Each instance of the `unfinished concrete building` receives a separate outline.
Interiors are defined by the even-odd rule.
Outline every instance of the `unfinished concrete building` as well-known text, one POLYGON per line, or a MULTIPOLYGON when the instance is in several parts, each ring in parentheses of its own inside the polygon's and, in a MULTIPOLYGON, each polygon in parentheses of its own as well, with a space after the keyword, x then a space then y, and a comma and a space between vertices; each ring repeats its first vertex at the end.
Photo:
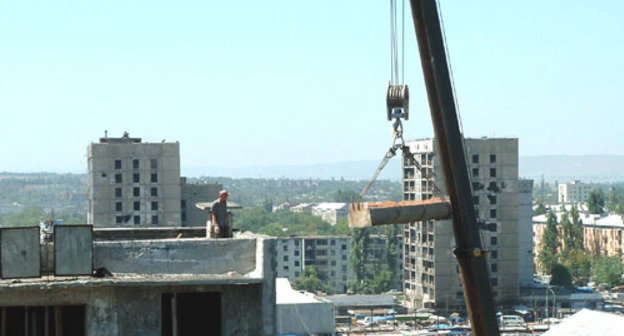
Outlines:
POLYGON ((89 202, 88 223, 99 227, 140 226, 181 226, 181 198, 179 142, 145 143, 139 138, 131 138, 126 132, 121 138, 101 137, 99 143, 91 143, 88 147, 88 196, 89 202))
MULTIPOLYGON (((490 227, 494 231, 482 230, 481 235, 484 249, 489 250, 490 272, 495 301, 499 303, 514 301, 519 296, 519 280, 528 276, 518 274, 522 272, 529 272, 528 260, 522 259, 523 265, 521 269, 519 253, 527 253, 531 245, 522 247, 518 245, 530 243, 530 239, 519 237, 520 216, 519 211, 520 193, 528 194, 529 185, 524 185, 523 190, 519 191, 518 164, 518 139, 496 138, 481 138, 479 139, 465 139, 466 158, 474 196, 474 204, 479 220, 490 227)), ((458 265, 452 253, 454 246, 453 230, 450 220, 416 222, 405 226, 404 237, 404 290, 406 294, 406 306, 414 308, 427 306, 440 307, 464 307, 464 300, 458 265)), ((436 154, 436 143, 434 139, 425 139, 407 143, 421 165, 436 176, 422 176, 420 172, 408 158, 403 157, 403 183, 405 200, 426 200, 435 196, 434 183, 444 194, 444 184, 439 160, 436 154)), ((525 204, 522 211, 531 211, 525 204)))
POLYGON ((0 332, 4 335, 68 335, 113 336, 140 335, 144 336, 187 335, 276 335, 276 307, 274 241, 270 239, 240 239, 212 240, 200 238, 186 239, 99 241, 82 244, 80 240, 64 238, 56 233, 55 244, 38 245, 38 232, 23 233, 12 231, 21 247, 3 250, 2 268, 3 278, 0 282, 0 332), (96 270, 97 276, 83 275, 85 271, 96 270), (80 258, 88 253, 90 247, 93 258, 80 258))

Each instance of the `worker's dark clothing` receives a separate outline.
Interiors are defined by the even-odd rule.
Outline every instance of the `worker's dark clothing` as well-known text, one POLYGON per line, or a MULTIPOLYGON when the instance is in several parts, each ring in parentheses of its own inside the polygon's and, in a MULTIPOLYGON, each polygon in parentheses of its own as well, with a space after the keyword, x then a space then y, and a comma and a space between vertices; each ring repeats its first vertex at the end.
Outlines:
POLYGON ((218 225, 219 229, 219 233, 217 238, 231 238, 231 233, 228 213, 227 206, 227 202, 223 202, 217 201, 212 206, 210 212, 214 217, 216 221, 213 225, 218 225))

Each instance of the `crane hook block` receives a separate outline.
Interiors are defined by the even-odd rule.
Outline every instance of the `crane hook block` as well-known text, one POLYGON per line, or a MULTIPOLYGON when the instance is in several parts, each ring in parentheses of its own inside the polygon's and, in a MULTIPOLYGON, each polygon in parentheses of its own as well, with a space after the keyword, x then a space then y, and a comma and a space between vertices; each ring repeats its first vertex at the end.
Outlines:
POLYGON ((395 118, 403 118, 408 121, 409 115, 409 92, 408 87, 405 83, 400 85, 389 85, 387 91, 387 95, 386 99, 387 103, 387 117, 389 121, 395 118))

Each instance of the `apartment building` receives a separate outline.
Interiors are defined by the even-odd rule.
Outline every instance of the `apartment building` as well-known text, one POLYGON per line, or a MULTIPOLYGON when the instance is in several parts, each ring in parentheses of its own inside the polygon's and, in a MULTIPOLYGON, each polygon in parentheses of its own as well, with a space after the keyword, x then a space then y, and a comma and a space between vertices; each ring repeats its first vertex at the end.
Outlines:
POLYGON ((558 198, 559 202, 564 203, 577 203, 586 202, 588 197, 590 193, 590 185, 588 184, 582 183, 578 180, 576 180, 571 183, 565 184, 559 184, 558 189, 558 198))
POLYGON ((99 143, 91 143, 88 147, 88 196, 89 200, 88 223, 97 227, 142 226, 181 226, 181 208, 180 159, 178 142, 164 142, 154 143, 142 142, 142 138, 131 138, 127 132, 122 137, 116 138, 106 136, 99 139, 99 143))
POLYGON ((319 217, 331 225, 336 225, 340 220, 347 219, 348 215, 348 203, 327 202, 325 203, 320 203, 312 208, 312 215, 319 217))
MULTIPOLYGON (((276 245, 277 276, 294 280, 304 274, 305 267, 313 266, 317 268, 320 279, 329 286, 331 294, 347 293, 347 282, 354 280, 355 276, 350 262, 351 246, 350 236, 308 236, 306 237, 296 237, 278 238, 276 245)), ((385 235, 371 235, 365 254, 365 268, 372 274, 381 269, 387 269, 388 259, 385 235)), ((397 246, 394 254, 395 262, 395 273, 397 277, 393 287, 400 290, 402 286, 402 237, 397 237, 397 246)))
MULTIPOLYGON (((471 182, 475 209, 480 222, 493 225, 495 231, 481 230, 483 249, 490 251, 488 255, 489 268, 495 301, 499 304, 514 301, 519 296, 519 281, 531 276, 527 258, 531 247, 530 223, 522 232, 520 220, 531 216, 519 213, 532 211, 526 199, 533 184, 521 183, 518 177, 518 138, 486 138, 475 139, 469 138, 465 139, 466 162, 471 182)), ((454 240, 451 220, 440 220, 405 224, 404 237, 404 289, 406 296, 406 305, 413 308, 428 307, 464 307, 464 301, 458 266, 453 254, 454 240)), ((444 193, 444 184, 435 139, 424 139, 407 143, 419 164, 426 168, 427 176, 423 175, 408 158, 403 157, 403 183, 405 200, 423 200, 434 197, 434 184, 444 193)))
MULTIPOLYGON (((594 255, 606 255, 610 256, 617 255, 621 255, 624 250, 624 219, 623 215, 617 214, 592 214, 580 212, 579 218, 583 225, 583 240, 585 252, 594 255)), ((535 258, 535 262, 537 262, 538 255, 547 221, 547 214, 532 217, 533 225, 533 242, 536 249, 535 258)), ((559 211, 555 213, 556 217, 559 224, 565 212, 559 211)), ((559 235, 560 243, 560 249, 565 246, 561 235, 559 235)), ((557 224, 557 229, 561 234, 561 225, 557 224)))
POLYGON ((290 279, 291 281, 303 275, 305 266, 314 266, 318 269, 319 278, 330 287, 330 293, 345 293, 347 290, 347 283, 354 278, 349 259, 351 247, 349 236, 309 236, 307 237, 298 237, 278 238, 276 246, 277 276, 290 279))

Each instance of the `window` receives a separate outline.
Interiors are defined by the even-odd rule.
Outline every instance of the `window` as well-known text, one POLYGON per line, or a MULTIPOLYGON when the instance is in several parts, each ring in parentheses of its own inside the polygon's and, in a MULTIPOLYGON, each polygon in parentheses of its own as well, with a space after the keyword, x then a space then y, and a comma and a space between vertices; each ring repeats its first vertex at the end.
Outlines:
POLYGON ((347 272, 347 266, 346 265, 342 265, 341 270, 342 268, 342 272, 347 272))
POLYGON ((474 154, 473 156, 472 154, 472 163, 474 164, 478 164, 479 162, 479 156, 478 154, 474 154))
POLYGON ((491 285, 493 286, 497 286, 498 284, 497 278, 491 278, 491 285))
POLYGON ((283 245, 283 251, 286 252, 288 251, 288 245, 283 245))
POLYGON ((133 169, 139 169, 139 160, 137 159, 133 159, 133 169))
POLYGON ((156 224, 155 225, 159 224, 159 216, 157 215, 152 215, 151 220, 152 218, 152 224, 156 224))
MULTIPOLYGON (((158 195, 158 188, 154 187, 153 186, 150 190, 150 195, 153 197, 157 197, 158 195)), ((186 203, 185 200, 182 200, 181 203, 182 208, 184 208, 186 207, 186 203)))
POLYGON ((295 256, 299 256, 300 255, 300 251, 299 250, 295 250, 294 253, 295 256))
POLYGON ((473 203, 476 205, 480 204, 479 203, 479 196, 473 196, 473 203))
POLYGON ((490 177, 495 178, 497 174, 496 173, 496 168, 490 168, 490 177))
POLYGON ((494 237, 494 236, 490 238, 491 245, 493 246, 497 245, 497 237, 494 237))
POLYGON ((491 264, 491 270, 493 273, 497 272, 497 264, 491 264))
POLYGON ((300 243, 299 240, 295 240, 294 243, 295 246, 299 246, 300 243))
POLYGON ((497 218, 497 213, 496 209, 490 209, 490 218, 497 218))
POLYGON ((122 174, 115 174, 115 183, 122 183, 122 174))
POLYGON ((187 219, 186 213, 184 212, 181 214, 181 218, 184 223, 187 219))
POLYGON ((138 224, 136 225, 140 224, 140 217, 139 215, 135 215, 134 218, 134 224, 138 224))
POLYGON ((151 183, 157 183, 158 181, 158 174, 156 173, 152 173, 150 179, 151 183))
POLYGON ((114 161, 114 165, 115 169, 122 169, 122 161, 118 159, 114 161))
POLYGON ((296 260, 294 263, 295 268, 296 267, 299 267, 300 265, 300 261, 296 260))
POLYGON ((490 202, 491 205, 496 205, 497 203, 497 196, 495 195, 491 195, 489 196, 488 197, 488 198, 490 202))
POLYGON ((133 176, 133 183, 139 183, 140 181, 140 174, 138 173, 134 173, 133 176))
POLYGON ((331 239, 330 241, 330 245, 333 246, 335 246, 336 242, 335 243, 335 239, 331 239))
POLYGON ((289 260, 288 256, 284 256, 283 259, 284 262, 288 262, 289 260))
POLYGON ((295 273, 295 277, 299 277, 300 276, 300 272, 296 271, 295 273))
POLYGON ((151 202, 151 210, 153 211, 157 211, 158 209, 158 202, 151 202))
POLYGON ((153 169, 157 169, 158 167, 158 160, 156 159, 150 159, 150 168, 153 169))
POLYGON ((82 336, 86 335, 86 327, 85 306, 71 306, 32 306, 26 307, 22 306, 2 307, 2 319, 0 328, 4 335, 69 335, 82 336))
POLYGON ((346 250, 346 244, 342 244, 341 246, 341 250, 346 250))
POLYGON ((289 269, 289 267, 287 266, 285 266, 283 267, 284 271, 288 271, 289 269))
POLYGON ((336 266, 336 261, 334 260, 331 261, 331 266, 336 266))
POLYGON ((473 168, 472 171, 472 176, 474 177, 478 177, 479 175, 479 168, 473 168))
POLYGON ((116 188, 115 189, 115 197, 122 197, 122 188, 118 188, 120 187, 116 188))
POLYGON ((135 201, 133 204, 133 209, 136 211, 140 211, 140 203, 139 201, 135 201))
POLYGON ((140 187, 134 187, 133 190, 133 196, 136 197, 140 197, 140 187))
POLYGON ((498 255, 497 250, 493 250, 489 253, 491 254, 491 259, 497 259, 498 255))
POLYGON ((116 216, 115 219, 116 219, 116 223, 118 224, 122 224, 124 221, 124 217, 122 216, 116 216))
POLYGON ((341 258, 343 260, 347 260, 346 255, 342 255, 341 258))
POLYGON ((335 250, 331 250, 330 254, 332 255, 330 256, 335 256, 336 252, 335 254, 336 251, 335 250))
POLYGON ((122 208, 122 202, 116 202, 115 205, 116 207, 116 211, 119 212, 123 211, 122 208))
MULTIPOLYGON (((182 209, 186 209, 186 200, 181 200, 181 207, 182 209)), ((155 189, 154 187, 153 189, 155 189)), ((153 194, 152 196, 154 196, 153 194)), ((156 190, 157 192, 157 189, 156 190)))
POLYGON ((496 155, 494 154, 490 154, 490 163, 496 163, 496 155))

